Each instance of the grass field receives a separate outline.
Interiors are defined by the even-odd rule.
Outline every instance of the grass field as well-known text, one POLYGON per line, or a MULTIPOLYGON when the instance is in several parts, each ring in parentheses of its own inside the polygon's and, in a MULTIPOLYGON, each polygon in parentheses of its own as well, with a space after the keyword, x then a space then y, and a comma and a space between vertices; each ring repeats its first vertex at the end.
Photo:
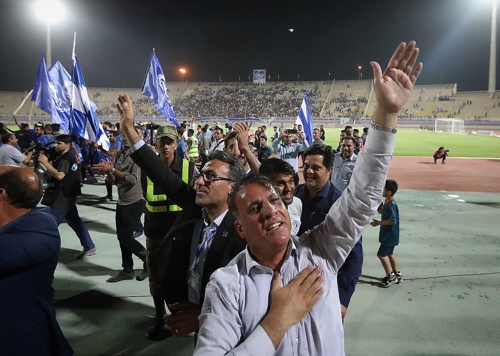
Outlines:
MULTIPOLYGON (((450 150, 450 157, 490 158, 500 158, 500 137, 494 137, 474 135, 465 135, 442 133, 438 133, 431 131, 407 130, 402 129, 398 130, 394 156, 419 156, 428 157, 432 156, 435 150, 442 146, 450 150)), ((330 128, 325 128, 326 143, 335 148, 338 146, 338 140, 340 133, 340 129, 330 128)))
MULTIPOLYGON (((428 157, 432 156, 435 150, 442 146, 450 150, 450 157, 487 158, 500 158, 500 137, 494 137, 474 135, 465 135, 442 133, 438 133, 431 131, 425 131, 405 129, 398 130, 394 156, 417 156, 428 157)), ((340 129, 334 128, 326 128, 326 143, 335 148, 338 146, 338 141, 340 133, 340 129)), ((13 130, 19 129, 14 125, 8 125, 13 130)), ((362 131, 361 127, 358 128, 362 131)))

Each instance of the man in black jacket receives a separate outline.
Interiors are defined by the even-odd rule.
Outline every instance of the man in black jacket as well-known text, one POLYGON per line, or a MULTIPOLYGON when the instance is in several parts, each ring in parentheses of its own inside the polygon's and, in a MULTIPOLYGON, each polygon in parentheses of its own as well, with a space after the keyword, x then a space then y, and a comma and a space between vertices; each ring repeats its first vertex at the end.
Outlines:
POLYGON ((206 287, 210 276, 215 270, 226 265, 232 258, 245 248, 246 243, 234 230, 234 217, 228 213, 227 198, 235 183, 245 177, 245 169, 237 159, 223 152, 215 152, 210 156, 210 160, 201 170, 202 174, 196 177, 196 190, 185 183, 173 172, 167 164, 159 159, 135 133, 132 103, 127 94, 118 96, 119 103, 117 107, 121 115, 121 131, 129 140, 132 147, 131 156, 153 183, 162 189, 173 202, 183 209, 174 224, 168 231, 160 247, 158 269, 161 287, 166 303, 172 314, 166 317, 167 325, 176 336, 184 336, 199 329, 198 319, 203 301, 206 287))
POLYGON ((70 149, 72 145, 72 137, 69 135, 58 135, 55 141, 55 151, 59 157, 51 164, 48 159, 44 154, 40 154, 39 161, 41 168, 45 171, 45 175, 48 185, 41 204, 48 205, 50 214, 55 216, 58 226, 64 218, 68 224, 75 232, 79 238, 83 251, 76 256, 76 259, 81 259, 85 257, 93 255, 98 251, 89 234, 88 230, 80 217, 76 206, 77 196, 81 194, 80 185, 80 172, 74 152, 70 149))

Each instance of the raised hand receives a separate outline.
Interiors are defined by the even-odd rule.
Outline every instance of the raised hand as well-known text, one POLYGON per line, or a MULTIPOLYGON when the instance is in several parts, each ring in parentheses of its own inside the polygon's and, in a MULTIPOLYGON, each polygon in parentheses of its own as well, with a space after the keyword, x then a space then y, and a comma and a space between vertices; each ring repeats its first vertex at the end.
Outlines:
POLYGON ((120 130, 125 136, 128 140, 130 145, 132 146, 140 140, 140 138, 135 130, 134 125, 134 120, 133 107, 132 102, 127 94, 120 94, 118 97, 118 103, 116 106, 118 111, 120 115, 120 130))
POLYGON ((419 51, 415 41, 411 41, 407 46, 404 42, 400 43, 390 60, 386 69, 383 73, 380 66, 377 62, 372 61, 371 64, 374 74, 374 89, 377 99, 377 106, 386 113, 393 114, 398 114, 402 107, 408 100, 414 85, 423 68, 423 64, 420 62, 414 67, 417 62, 419 51))

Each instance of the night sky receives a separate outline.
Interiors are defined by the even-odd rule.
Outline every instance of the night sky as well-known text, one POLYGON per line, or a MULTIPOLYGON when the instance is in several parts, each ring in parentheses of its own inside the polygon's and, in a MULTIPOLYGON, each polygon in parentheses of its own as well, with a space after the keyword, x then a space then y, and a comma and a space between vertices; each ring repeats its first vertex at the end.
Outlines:
MULTIPOLYGON (((424 70, 417 84, 458 83, 458 91, 487 90, 491 23, 491 5, 485 0, 462 0, 294 1, 218 1, 204 0, 200 1, 62 0, 67 10, 67 17, 62 21, 52 25, 52 61, 59 59, 70 73, 73 32, 77 32, 76 52, 88 87, 141 88, 153 46, 169 81, 181 81, 179 68, 184 67, 188 72, 184 78, 190 81, 218 81, 220 75, 225 82, 247 81, 252 69, 266 69, 274 82, 279 74, 281 81, 295 81, 300 72, 300 80, 327 80, 330 72, 332 79, 354 80, 358 78, 358 66, 362 66, 363 79, 373 78, 369 62, 376 59, 384 67, 398 43, 415 39, 421 51, 420 59, 424 64, 424 70)), ((40 58, 46 52, 46 26, 34 13, 34 0, 0 0, 0 91, 25 91, 33 87, 40 58)))

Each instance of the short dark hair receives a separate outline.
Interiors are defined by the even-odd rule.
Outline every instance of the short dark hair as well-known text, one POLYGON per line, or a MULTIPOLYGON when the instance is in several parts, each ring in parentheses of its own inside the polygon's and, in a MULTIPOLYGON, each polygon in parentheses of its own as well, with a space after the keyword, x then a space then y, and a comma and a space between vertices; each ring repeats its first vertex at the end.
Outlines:
POLYGON ((64 134, 60 134, 62 135, 58 135, 55 139, 55 142, 62 142, 66 144, 71 144, 73 140, 73 139, 71 135, 64 134))
POLYGON ((270 158, 263 161, 259 169, 259 174, 273 180, 277 174, 285 174, 294 176, 295 172, 294 168, 287 162, 281 159, 277 158, 270 158))
POLYGON ((323 157, 323 164, 326 168, 330 168, 334 166, 335 153, 331 146, 322 144, 320 145, 315 144, 306 149, 304 153, 304 162, 308 155, 322 155, 323 157))
POLYGON ((223 135, 224 133, 224 132, 223 128, 222 128, 218 126, 217 125, 214 129, 214 132, 218 130, 220 130, 223 135))
POLYGON ((218 160, 230 164, 230 170, 229 179, 235 182, 239 182, 245 177, 246 173, 245 168, 239 160, 231 155, 225 152, 221 151, 213 151, 209 156, 209 160, 218 160))
POLYGON ((398 185, 396 181, 388 179, 385 184, 384 188, 388 191, 391 191, 391 196, 394 196, 398 190, 398 185))
POLYGON ((260 175, 253 175, 246 177, 240 181, 235 185, 230 193, 227 201, 229 210, 232 214, 236 220, 240 221, 240 216, 237 210, 236 201, 236 197, 243 189, 252 184, 258 184, 268 189, 275 194, 281 201, 281 196, 272 182, 267 177, 260 175))
POLYGON ((369 130, 368 126, 367 128, 366 126, 364 129, 363 127, 363 132, 368 132, 369 130))
POLYGON ((15 138, 15 135, 14 134, 6 133, 8 134, 3 134, 2 137, 2 144, 7 144, 9 141, 14 135, 15 138))
POLYGON ((345 125, 345 130, 349 129, 347 128, 352 129, 352 126, 348 125, 346 127, 345 125))
POLYGON ((194 130, 193 129, 189 129, 188 131, 188 135, 189 134, 193 135, 194 134, 194 130))
POLYGON ((353 137, 351 136, 347 136, 343 138, 342 141, 349 140, 351 141, 354 146, 355 144, 355 142, 353 137))
POLYGON ((8 170, 0 175, 0 187, 6 191, 8 195, 8 203, 18 209, 35 209, 42 196, 42 191, 38 179, 34 182, 29 180, 29 174, 23 174, 23 170, 28 168, 20 168, 16 167, 8 170))
POLYGON ((60 124, 51 124, 51 129, 54 131, 59 131, 60 129, 60 124))
POLYGON ((353 132, 359 133, 359 129, 353 129, 353 132))
POLYGON ((258 138, 260 139, 265 139, 263 140, 267 141, 267 137, 263 135, 258 138))

